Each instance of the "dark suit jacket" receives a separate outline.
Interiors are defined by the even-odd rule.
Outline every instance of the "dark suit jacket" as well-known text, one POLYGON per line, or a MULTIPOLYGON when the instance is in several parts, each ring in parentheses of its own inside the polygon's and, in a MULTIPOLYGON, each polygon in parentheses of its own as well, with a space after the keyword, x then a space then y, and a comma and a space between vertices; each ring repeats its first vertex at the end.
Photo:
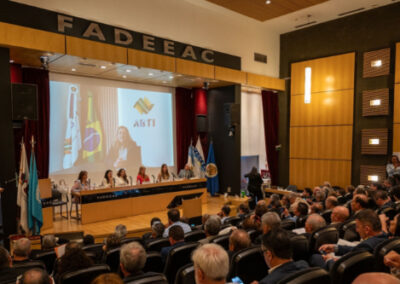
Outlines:
POLYGON ((363 241, 356 246, 355 247, 338 245, 338 249, 336 255, 343 255, 351 251, 355 251, 364 250, 368 251, 372 253, 377 245, 387 239, 388 235, 384 233, 372 237, 367 239, 368 240, 363 241))
POLYGON ((162 258, 164 265, 166 262, 167 258, 169 254, 172 249, 180 246, 185 244, 185 242, 180 242, 176 243, 172 246, 162 248, 161 253, 162 258))
POLYGON ((12 267, 5 267, 7 268, 0 269, 0 283, 8 283, 13 281, 16 282, 16 280, 20 273, 15 269, 12 267))
POLYGON ((301 260, 297 261, 292 261, 284 264, 280 266, 275 269, 268 275, 259 282, 259 284, 274 284, 278 282, 283 278, 287 276, 300 270, 308 268, 309 266, 304 260, 301 260))

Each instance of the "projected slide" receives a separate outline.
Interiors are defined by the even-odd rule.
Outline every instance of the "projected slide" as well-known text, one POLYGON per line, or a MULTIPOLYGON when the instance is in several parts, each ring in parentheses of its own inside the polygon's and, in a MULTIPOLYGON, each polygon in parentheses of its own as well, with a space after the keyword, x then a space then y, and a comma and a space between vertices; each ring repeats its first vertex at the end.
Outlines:
POLYGON ((166 163, 170 168, 174 166, 172 94, 169 88, 147 87, 147 91, 143 86, 82 77, 52 74, 50 85, 50 176, 57 178, 64 178, 69 175, 73 177, 78 174, 80 170, 87 170, 90 176, 100 181, 106 169, 114 169, 114 176, 118 168, 125 168, 130 176, 135 180, 139 167, 143 165, 158 171, 161 164, 166 163))

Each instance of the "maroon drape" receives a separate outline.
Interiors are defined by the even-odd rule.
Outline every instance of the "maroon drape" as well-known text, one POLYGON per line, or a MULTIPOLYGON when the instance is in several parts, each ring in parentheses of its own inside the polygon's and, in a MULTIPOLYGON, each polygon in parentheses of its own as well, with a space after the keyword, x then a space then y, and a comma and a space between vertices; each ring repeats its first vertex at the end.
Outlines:
POLYGON ((175 95, 176 131, 177 158, 177 165, 178 171, 183 168, 187 161, 188 153, 188 148, 192 139, 192 143, 193 142, 195 118, 194 111, 194 98, 192 94, 192 90, 183 88, 176 88, 175 95))
POLYGON ((264 129, 265 139, 267 158, 269 169, 271 177, 271 183, 276 185, 278 181, 278 153, 275 149, 275 146, 278 145, 278 131, 279 117, 278 98, 278 94, 270 91, 262 91, 263 116, 264 118, 264 129))
MULTIPOLYGON (((201 88, 197 88, 193 90, 195 95, 194 100, 195 98, 194 105, 195 115, 203 115, 207 116, 207 91, 201 88)), ((208 137, 207 132, 196 132, 194 138, 193 143, 197 143, 197 139, 200 139, 201 144, 204 155, 205 160, 207 159, 208 149, 208 137)), ((194 122, 194 126, 193 126, 196 131, 197 128, 196 123, 196 119, 194 122)))
POLYGON ((30 157, 31 147, 30 140, 33 135, 36 141, 35 147, 36 147, 35 151, 38 174, 39 178, 48 178, 49 162, 49 119, 50 111, 49 88, 49 78, 48 71, 39 69, 27 68, 21 68, 21 66, 17 64, 11 64, 10 67, 11 83, 23 83, 36 84, 38 89, 38 121, 33 121, 27 120, 23 122, 22 128, 14 128, 14 136, 17 166, 19 165, 20 147, 20 143, 23 136, 28 158, 30 157))

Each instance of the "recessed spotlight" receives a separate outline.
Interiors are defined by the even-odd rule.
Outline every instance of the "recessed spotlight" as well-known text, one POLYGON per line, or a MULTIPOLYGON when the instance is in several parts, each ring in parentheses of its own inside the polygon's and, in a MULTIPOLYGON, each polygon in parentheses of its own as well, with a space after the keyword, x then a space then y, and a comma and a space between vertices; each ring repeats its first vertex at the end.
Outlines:
POLYGON ((169 79, 173 79, 174 77, 175 76, 171 75, 170 74, 169 79))
POLYGON ((166 81, 162 81, 162 83, 166 84, 168 82, 166 81))
POLYGON ((9 63, 14 63, 14 60, 10 59, 12 60, 9 60, 9 63))
POLYGON ((150 73, 149 71, 148 76, 153 76, 154 75, 151 71, 150 73))
POLYGON ((100 66, 101 69, 105 69, 108 68, 104 65, 100 66))
POLYGON ((72 68, 71 71, 75 72, 76 70, 76 68, 72 68))
POLYGON ((124 79, 128 77, 125 75, 122 76, 124 79))
POLYGON ((271 0, 266 0, 265 4, 269 5, 270 3, 271 5, 271 0))
POLYGON ((126 72, 129 73, 132 71, 129 69, 127 69, 126 72))

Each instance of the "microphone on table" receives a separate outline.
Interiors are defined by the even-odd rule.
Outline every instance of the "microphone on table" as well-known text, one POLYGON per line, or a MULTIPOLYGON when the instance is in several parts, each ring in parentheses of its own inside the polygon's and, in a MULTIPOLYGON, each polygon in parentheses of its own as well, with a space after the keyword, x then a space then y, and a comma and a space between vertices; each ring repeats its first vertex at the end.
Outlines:
POLYGON ((115 177, 113 177, 113 185, 115 188, 116 181, 115 177))
POLYGON ((154 175, 151 175, 153 179, 153 183, 157 182, 156 181, 156 179, 154 175))
POLYGON ((173 177, 173 181, 177 178, 175 174, 173 173, 171 173, 173 177))
POLYGON ((92 180, 88 179, 89 190, 91 187, 91 181, 92 180))
POLYGON ((132 176, 129 176, 130 184, 131 185, 133 185, 133 181, 132 176))

